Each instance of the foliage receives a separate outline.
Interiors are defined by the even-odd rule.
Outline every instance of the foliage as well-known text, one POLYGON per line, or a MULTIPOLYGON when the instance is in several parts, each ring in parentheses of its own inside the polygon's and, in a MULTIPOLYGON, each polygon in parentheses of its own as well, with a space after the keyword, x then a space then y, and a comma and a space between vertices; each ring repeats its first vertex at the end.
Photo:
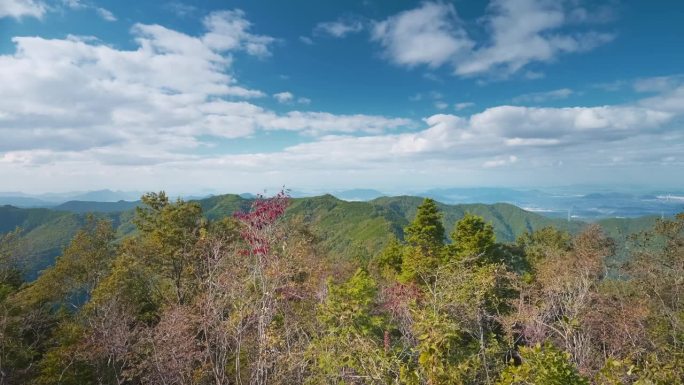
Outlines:
POLYGON ((680 384, 684 375, 684 300, 684 214, 657 222, 653 228, 629 241, 630 262, 616 267, 616 251, 625 252, 598 224, 576 229, 577 224, 544 220, 507 205, 444 206, 428 199, 421 201, 411 197, 381 198, 372 202, 344 202, 329 196, 291 200, 284 191, 271 198, 214 197, 197 202, 170 201, 164 192, 145 195, 135 213, 88 216, 0 210, 28 227, 0 236, 0 384, 303 384, 606 384, 680 384), (24 261, 56 233, 69 238, 53 264, 31 282, 24 282, 24 261), (454 231, 445 238, 445 225, 454 231))
POLYGON ((580 375, 576 367, 571 363, 569 354, 561 352, 549 345, 543 346, 537 345, 531 348, 521 348, 520 353, 522 360, 522 364, 517 366, 509 366, 502 374, 498 384, 504 385, 576 385, 589 384, 588 380, 580 375))
POLYGON ((400 279, 404 282, 414 281, 420 283, 426 283, 430 280, 430 276, 432 272, 438 265, 443 252, 443 247, 445 239, 445 231, 442 222, 442 216, 438 209, 435 201, 427 197, 418 208, 416 216, 412 223, 405 230, 405 240, 408 246, 403 259, 400 279))
POLYGON ((449 257, 457 259, 474 258, 483 263, 492 262, 493 256, 493 251, 496 242, 493 227, 491 224, 485 222, 483 218, 467 213, 456 225, 451 235, 452 243, 449 252, 449 257))

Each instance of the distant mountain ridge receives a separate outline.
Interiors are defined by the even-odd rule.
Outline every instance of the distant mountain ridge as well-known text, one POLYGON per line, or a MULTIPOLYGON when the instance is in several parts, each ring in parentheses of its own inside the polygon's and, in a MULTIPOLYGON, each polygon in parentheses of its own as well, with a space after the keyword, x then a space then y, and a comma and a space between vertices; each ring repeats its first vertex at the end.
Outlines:
MULTIPOLYGON (((603 189, 592 190, 585 186, 580 189, 560 188, 542 190, 538 189, 520 189, 493 187, 441 188, 411 192, 410 196, 429 197, 446 204, 467 204, 482 203, 487 204, 508 203, 548 217, 566 219, 575 219, 590 221, 614 217, 669 216, 684 210, 684 191, 635 190, 631 192, 607 191, 603 189)), ((130 206, 139 200, 142 193, 131 191, 114 191, 105 189, 91 192, 56 193, 34 195, 17 192, 0 192, 0 205, 8 204, 16 207, 29 208, 53 208, 63 205, 60 210, 83 212, 90 210, 85 203, 77 204, 67 203, 72 201, 89 202, 95 206, 99 203, 117 203, 121 201, 130 202, 130 206)), ((362 188, 342 190, 333 190, 326 192, 341 200, 367 202, 385 196, 397 196, 379 190, 362 188)), ((326 191, 315 193, 292 189, 291 195, 296 198, 314 197, 324 195, 326 191)), ((189 195, 185 200, 198 200, 222 195, 189 195)), ((110 208, 96 208, 91 210, 109 212, 117 210, 113 204, 110 208)), ((248 200, 257 196, 250 193, 238 194, 248 200)))
POLYGON ((134 201, 138 201, 143 193, 135 191, 114 191, 107 189, 93 191, 81 192, 51 193, 39 194, 29 194, 18 192, 0 192, 0 205, 10 205, 25 208, 48 208, 57 206, 70 201, 104 202, 134 201))
MULTIPOLYGON (((380 251, 392 235, 403 238, 403 229, 412 219, 423 198, 414 196, 382 197, 369 201, 345 201, 328 194, 323 196, 293 199, 286 213, 286 218, 297 218, 310 224, 326 252, 337 258, 368 257, 380 251)), ((24 256, 29 278, 34 278, 38 271, 52 264, 55 258, 83 224, 88 211, 96 211, 95 215, 110 219, 117 230, 118 237, 123 238, 136 230, 133 224, 134 208, 141 202, 85 202, 76 201, 66 203, 54 209, 37 208, 29 209, 0 205, 0 233, 5 233, 19 227, 23 229, 24 256)), ((574 233, 587 224, 581 221, 546 217, 506 203, 488 204, 458 204, 454 205, 439 203, 439 207, 443 214, 445 227, 450 234, 455 223, 467 212, 481 216, 493 224, 497 239, 503 242, 512 242, 524 232, 552 226, 574 233)), ((226 194, 196 200, 202 207, 206 218, 215 219, 229 216, 238 211, 247 211, 253 199, 231 194, 226 194)), ((644 230, 651 227, 657 217, 630 218, 615 218, 598 221, 611 236, 621 239, 632 233, 644 230)))

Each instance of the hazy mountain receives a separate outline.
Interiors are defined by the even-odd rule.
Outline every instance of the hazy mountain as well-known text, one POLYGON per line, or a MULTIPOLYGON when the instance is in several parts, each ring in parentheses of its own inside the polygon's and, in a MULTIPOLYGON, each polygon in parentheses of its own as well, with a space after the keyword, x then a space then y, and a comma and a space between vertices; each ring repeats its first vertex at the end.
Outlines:
POLYGON ((104 190, 91 191, 75 195, 70 197, 69 201, 80 201, 103 202, 134 201, 139 200, 143 194, 142 192, 120 191, 114 191, 106 189, 104 190))
POLYGON ((139 205, 140 205, 140 201, 124 201, 122 200, 117 202, 100 202, 78 201, 72 201, 66 202, 54 207, 54 210, 71 212, 76 213, 87 213, 91 212, 96 213, 106 213, 121 212, 133 209, 139 205))
POLYGON ((52 193, 36 194, 29 194, 18 192, 0 192, 0 205, 10 205, 18 207, 53 207, 71 201, 106 202, 131 201, 135 201, 139 200, 143 193, 132 191, 114 191, 105 189, 96 191, 78 192, 52 193))
POLYGON ((22 196, 9 196, 0 196, 0 205, 9 205, 17 207, 31 208, 42 207, 50 207, 55 205, 54 202, 50 202, 36 198, 32 197, 22 196))

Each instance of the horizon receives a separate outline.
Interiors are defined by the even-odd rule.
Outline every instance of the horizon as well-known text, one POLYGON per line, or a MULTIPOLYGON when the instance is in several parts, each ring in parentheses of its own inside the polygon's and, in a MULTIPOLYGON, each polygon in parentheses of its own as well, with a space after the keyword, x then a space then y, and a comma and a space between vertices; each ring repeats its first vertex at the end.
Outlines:
POLYGON ((406 191, 457 186, 497 186, 524 189, 546 186, 652 186, 654 191, 683 189, 684 153, 684 50, 683 4, 576 1, 554 2, 539 0, 353 2, 344 3, 241 1, 162 2, 146 3, 106 0, 5 0, 0 6, 0 80, 3 86, 0 102, 0 174, 4 191, 90 191, 102 188, 127 191, 261 191, 266 186, 292 186, 304 190, 337 190, 363 186, 384 191, 406 191))
POLYGON ((151 192, 164 192, 171 196, 178 197, 202 197, 224 195, 260 194, 267 197, 282 191, 289 192, 294 196, 312 196, 359 191, 377 192, 389 196, 414 195, 443 190, 490 190, 528 192, 538 191, 546 193, 561 192, 567 194, 577 194, 577 196, 606 193, 626 194, 669 193, 684 193, 684 187, 653 186, 630 184, 617 185, 581 184, 574 184, 570 185, 536 186, 451 185, 418 187, 404 189, 400 188, 354 187, 328 188, 319 187, 305 188, 283 186, 279 187, 274 186, 253 190, 220 189, 204 188, 197 190, 177 191, 161 188, 149 190, 131 190, 111 188, 76 189, 33 191, 22 191, 0 190, 0 197, 25 196, 30 197, 70 195, 96 193, 144 194, 151 192))

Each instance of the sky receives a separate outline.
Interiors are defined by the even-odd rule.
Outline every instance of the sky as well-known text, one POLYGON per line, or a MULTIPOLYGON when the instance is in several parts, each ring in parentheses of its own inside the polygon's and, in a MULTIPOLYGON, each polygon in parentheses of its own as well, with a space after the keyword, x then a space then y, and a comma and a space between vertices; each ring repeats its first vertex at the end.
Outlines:
POLYGON ((0 0, 0 191, 47 192, 103 189, 184 192, 256 192, 279 186, 304 190, 359 188, 401 191, 429 188, 489 186, 528 187, 588 184, 608 186, 633 185, 683 189, 684 185, 684 1, 493 0, 489 1, 264 1, 0 0))

